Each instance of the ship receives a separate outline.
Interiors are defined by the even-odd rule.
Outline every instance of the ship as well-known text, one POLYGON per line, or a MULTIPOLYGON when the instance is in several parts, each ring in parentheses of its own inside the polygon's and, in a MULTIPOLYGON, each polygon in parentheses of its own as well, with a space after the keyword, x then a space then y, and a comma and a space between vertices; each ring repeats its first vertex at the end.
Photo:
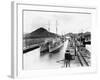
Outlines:
POLYGON ((49 53, 59 52, 58 51, 60 50, 64 43, 61 41, 57 41, 53 43, 52 41, 50 45, 49 43, 49 53))
POLYGON ((40 45, 40 51, 41 53, 48 52, 49 52, 49 43, 47 42, 48 43, 44 43, 40 45))
MULTIPOLYGON (((57 36, 50 42, 49 43, 49 53, 58 52, 64 44, 63 39, 62 41, 61 37, 57 37, 57 36)), ((57 25, 57 19, 56 21, 56 35, 58 30, 57 25)))

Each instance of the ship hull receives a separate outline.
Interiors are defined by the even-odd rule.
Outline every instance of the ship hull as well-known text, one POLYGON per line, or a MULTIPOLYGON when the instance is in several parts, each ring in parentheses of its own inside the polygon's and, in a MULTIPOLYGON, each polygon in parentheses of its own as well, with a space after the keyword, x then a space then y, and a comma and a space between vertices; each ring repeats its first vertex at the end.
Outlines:
POLYGON ((46 49, 39 51, 42 53, 49 52, 49 48, 46 48, 46 49))
POLYGON ((56 47, 51 49, 49 47, 49 52, 51 53, 55 53, 60 51, 60 50, 63 46, 63 42, 62 44, 56 47))

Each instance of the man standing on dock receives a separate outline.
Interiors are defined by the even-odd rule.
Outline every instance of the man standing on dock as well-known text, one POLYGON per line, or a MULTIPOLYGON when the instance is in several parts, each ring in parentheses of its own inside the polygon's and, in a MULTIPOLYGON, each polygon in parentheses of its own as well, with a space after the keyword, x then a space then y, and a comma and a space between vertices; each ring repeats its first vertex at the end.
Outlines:
POLYGON ((64 63, 67 68, 67 66, 68 64, 70 68, 70 63, 71 57, 69 49, 68 51, 67 49, 65 55, 65 59, 64 63))

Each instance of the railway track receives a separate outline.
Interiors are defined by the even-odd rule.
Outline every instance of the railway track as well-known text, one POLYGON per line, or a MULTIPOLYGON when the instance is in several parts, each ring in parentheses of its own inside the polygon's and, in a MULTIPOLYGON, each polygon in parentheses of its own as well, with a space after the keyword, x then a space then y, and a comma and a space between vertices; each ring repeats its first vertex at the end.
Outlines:
POLYGON ((89 55, 90 57, 90 52, 84 47, 79 46, 81 47, 77 47, 78 43, 77 45, 78 42, 75 40, 73 40, 74 46, 75 48, 76 46, 76 51, 77 55, 76 55, 82 67, 83 66, 89 66, 88 60, 86 59, 89 55))
POLYGON ((79 54, 77 54, 77 57, 82 67, 83 66, 84 66, 79 54))
POLYGON ((86 61, 86 57, 84 57, 82 52, 79 50, 77 52, 77 56, 79 61, 82 67, 83 66, 89 66, 89 64, 87 60, 86 61))

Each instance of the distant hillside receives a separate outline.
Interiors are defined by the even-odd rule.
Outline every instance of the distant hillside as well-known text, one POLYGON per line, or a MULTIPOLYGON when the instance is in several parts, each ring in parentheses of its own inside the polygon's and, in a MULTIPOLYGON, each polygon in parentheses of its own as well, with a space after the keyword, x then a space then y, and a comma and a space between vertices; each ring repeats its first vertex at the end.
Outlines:
POLYGON ((35 38, 43 38, 54 37, 58 36, 59 37, 57 34, 49 32, 45 29, 41 27, 42 28, 39 28, 36 30, 25 36, 25 38, 32 38, 30 39, 35 38))

